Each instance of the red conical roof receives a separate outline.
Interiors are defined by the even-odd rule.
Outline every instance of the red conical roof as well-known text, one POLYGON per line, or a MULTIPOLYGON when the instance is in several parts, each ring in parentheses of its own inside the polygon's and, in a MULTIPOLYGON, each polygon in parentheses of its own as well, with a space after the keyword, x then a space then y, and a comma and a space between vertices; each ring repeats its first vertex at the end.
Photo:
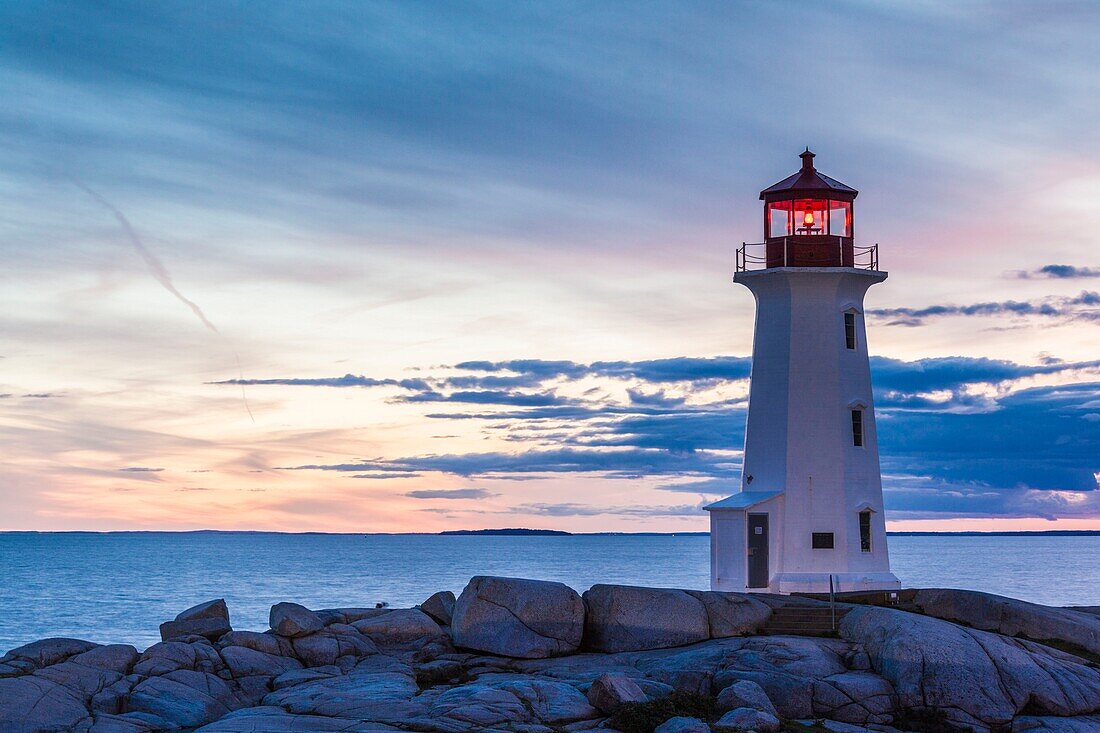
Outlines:
POLYGON ((813 160, 815 156, 808 148, 799 156, 802 160, 802 167, 800 171, 761 191, 760 199, 767 202, 795 198, 830 198, 851 201, 858 195, 858 191, 834 179, 820 173, 814 168, 813 160))

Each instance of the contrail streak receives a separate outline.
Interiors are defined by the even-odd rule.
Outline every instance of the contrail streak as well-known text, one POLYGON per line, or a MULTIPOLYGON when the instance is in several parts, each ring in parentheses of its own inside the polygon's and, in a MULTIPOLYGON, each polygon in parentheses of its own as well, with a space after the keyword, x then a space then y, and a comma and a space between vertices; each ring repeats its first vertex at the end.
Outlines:
MULTIPOLYGON (((202 323, 212 332, 220 334, 217 328, 205 315, 199 306, 181 293, 175 286, 167 269, 153 253, 148 250, 125 215, 117 208, 95 191, 80 181, 70 176, 69 180, 105 208, 110 211, 126 233, 132 244, 144 261, 154 278, 169 292, 189 308, 202 323)), ((248 402, 243 383, 243 372, 240 362, 239 355, 234 353, 242 383, 241 390, 243 403, 251 420, 255 424, 255 419, 248 402)))
POLYGON ((243 371, 238 354, 235 353, 241 384, 241 390, 242 400, 252 422, 255 423, 255 419, 249 405, 245 390, 243 371))
POLYGON ((71 182, 112 213, 126 233, 131 243, 145 262, 149 270, 154 277, 163 287, 191 310, 209 330, 218 333, 218 329, 205 315, 198 305, 183 295, 175 286, 168 271, 158 258, 147 249, 125 215, 118 209, 94 190, 75 178, 70 178, 71 182))

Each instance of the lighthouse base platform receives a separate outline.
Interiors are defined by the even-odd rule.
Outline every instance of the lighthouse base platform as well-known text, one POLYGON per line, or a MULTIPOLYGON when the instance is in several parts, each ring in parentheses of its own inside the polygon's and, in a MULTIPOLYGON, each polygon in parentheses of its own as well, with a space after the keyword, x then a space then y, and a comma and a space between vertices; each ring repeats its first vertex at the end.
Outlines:
POLYGON ((837 593, 845 592, 885 590, 896 590, 901 588, 901 581, 892 572, 870 572, 864 573, 857 572, 853 573, 782 573, 772 576, 768 589, 747 589, 748 592, 759 591, 784 594, 801 593, 830 593, 830 577, 832 580, 832 590, 837 593))

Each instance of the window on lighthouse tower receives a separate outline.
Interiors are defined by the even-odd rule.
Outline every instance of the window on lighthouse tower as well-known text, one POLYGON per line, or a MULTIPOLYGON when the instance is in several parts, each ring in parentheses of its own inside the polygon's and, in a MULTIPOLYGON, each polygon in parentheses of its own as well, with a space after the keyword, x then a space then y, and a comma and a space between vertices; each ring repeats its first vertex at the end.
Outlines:
POLYGON ((864 445, 863 416, 863 412, 860 408, 851 410, 852 431, 853 445, 860 448, 864 445))
POLYGON ((844 312, 844 322, 845 342, 847 350, 854 350, 856 346, 855 314, 852 312, 844 312))
POLYGON ((859 512, 859 522, 860 544, 861 552, 872 552, 871 539, 871 510, 867 509, 859 512))

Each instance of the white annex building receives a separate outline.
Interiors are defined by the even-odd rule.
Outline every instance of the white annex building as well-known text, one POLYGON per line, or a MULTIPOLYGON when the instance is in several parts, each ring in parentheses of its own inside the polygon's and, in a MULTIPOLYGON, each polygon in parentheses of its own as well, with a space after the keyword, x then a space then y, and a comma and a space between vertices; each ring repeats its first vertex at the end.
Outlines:
POLYGON ((865 291, 888 276, 878 269, 877 247, 854 246, 853 203, 858 191, 815 171, 812 152, 805 150, 800 171, 763 191, 765 242, 740 248, 734 281, 750 289, 757 303, 748 412, 740 492, 708 506, 711 535, 711 587, 716 590, 785 593, 830 591, 830 580, 836 591, 895 589, 901 584, 890 571, 863 306, 865 291))

